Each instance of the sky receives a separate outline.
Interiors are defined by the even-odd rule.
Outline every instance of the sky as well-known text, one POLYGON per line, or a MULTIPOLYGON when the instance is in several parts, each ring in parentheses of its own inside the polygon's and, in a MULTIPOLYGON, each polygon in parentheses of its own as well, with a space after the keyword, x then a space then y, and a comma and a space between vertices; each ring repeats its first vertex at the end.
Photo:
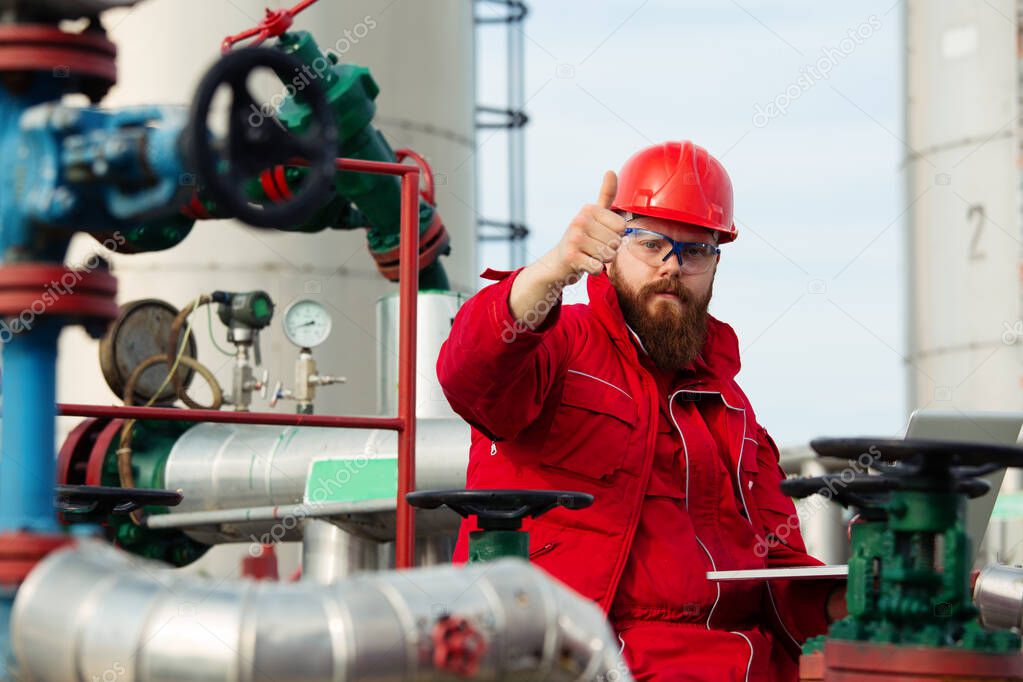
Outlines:
MULTIPOLYGON (((595 201, 604 169, 617 170, 634 151, 667 140, 692 139, 723 162, 733 182, 739 239, 723 248, 710 313, 732 325, 738 335, 743 366, 738 381, 751 400, 758 419, 783 447, 803 445, 817 435, 896 435, 906 420, 904 247, 902 9, 899 2, 820 3, 803 0, 724 0, 706 1, 630 0, 599 3, 562 0, 532 3, 525 26, 527 112, 531 120, 526 133, 527 254, 532 261, 553 247, 580 206, 595 201)), ((501 133, 479 132, 479 205, 482 215, 500 217, 506 213, 505 138, 501 133)), ((487 28, 478 33, 478 101, 501 105, 506 93, 504 28, 487 28)), ((506 246, 487 244, 480 248, 480 268, 509 266, 506 246)), ((495 12, 482 4, 479 16, 495 12)))

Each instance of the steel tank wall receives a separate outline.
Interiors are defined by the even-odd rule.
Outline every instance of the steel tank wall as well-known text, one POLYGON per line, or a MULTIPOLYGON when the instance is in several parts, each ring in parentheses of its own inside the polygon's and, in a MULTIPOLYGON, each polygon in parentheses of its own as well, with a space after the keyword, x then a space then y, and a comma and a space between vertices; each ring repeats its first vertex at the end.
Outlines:
MULTIPOLYGON (((421 418, 458 418, 444 395, 437 376, 436 365, 441 346, 448 339, 456 312, 467 299, 468 295, 451 292, 424 292, 419 295, 417 319, 417 369, 416 414, 421 418)), ((399 298, 395 293, 380 299, 377 304, 377 337, 383 340, 378 349, 377 361, 379 381, 378 392, 378 413, 388 415, 397 414, 398 404, 398 342, 400 325, 399 298)))
MULTIPOLYGON (((1022 408, 1020 363, 1023 332, 1020 309, 1020 228, 1018 103, 1020 70, 1017 54, 1018 13, 1015 0, 994 0, 984 3, 960 0, 937 3, 911 0, 905 6, 906 157, 907 335, 908 412, 917 408, 1015 410, 1022 408)), ((1018 477, 1009 475, 1002 490, 1018 487, 1018 477)), ((1018 539, 1007 538, 1006 548, 1018 544, 1018 539)))
POLYGON ((1006 326, 1019 319, 1019 271, 1020 263, 1016 117, 1017 101, 1016 25, 1005 18, 1016 16, 1013 0, 997 0, 989 6, 962 0, 935 4, 918 0, 907 3, 906 48, 907 204, 912 203, 908 216, 909 366, 910 407, 940 406, 980 409, 1018 409, 1020 405, 1020 360, 1017 348, 1003 342, 1006 326))
MULTIPOLYGON (((398 288, 380 277, 366 247, 364 230, 305 235, 251 230, 231 221, 199 222, 185 242, 166 252, 112 257, 122 302, 145 297, 164 298, 179 307, 199 294, 216 288, 241 291, 265 288, 279 305, 272 329, 262 335, 263 362, 273 380, 280 378, 289 387, 297 351, 280 333, 279 320, 285 306, 302 297, 324 302, 334 319, 332 338, 314 352, 321 372, 346 376, 349 384, 318 390, 316 409, 320 413, 374 413, 377 408, 375 355, 380 342, 376 331, 375 302, 398 288)), ((376 123, 394 148, 411 147, 424 155, 436 171, 438 207, 452 238, 452 255, 442 259, 455 291, 476 289, 473 153, 473 31, 471 4, 460 0, 425 3, 393 3, 389 0, 323 1, 297 16, 294 27, 312 31, 322 49, 333 48, 346 60, 369 67, 381 88, 376 123)), ((222 37, 255 25, 264 12, 265 0, 238 0, 214 4, 201 0, 147 0, 130 10, 110 11, 103 19, 119 48, 119 82, 107 100, 112 106, 139 103, 190 103, 199 78, 217 58, 222 37)), ((113 398, 102 379, 97 360, 97 346, 79 330, 71 329, 61 338, 58 399, 68 402, 110 402, 113 398)), ((204 311, 196 320, 200 359, 214 370, 223 385, 230 386, 232 359, 218 353, 209 341, 204 311)), ((79 262, 99 247, 90 237, 77 237, 69 260, 79 262)), ((214 328, 220 346, 226 346, 226 332, 215 319, 214 328)), ((195 384, 195 397, 205 400, 209 392, 195 384)), ((283 400, 276 410, 291 411, 295 405, 283 400)), ((252 409, 270 409, 257 397, 252 409)), ((270 2, 274 8, 294 3, 270 2)), ((71 428, 65 419, 62 435, 71 428)))

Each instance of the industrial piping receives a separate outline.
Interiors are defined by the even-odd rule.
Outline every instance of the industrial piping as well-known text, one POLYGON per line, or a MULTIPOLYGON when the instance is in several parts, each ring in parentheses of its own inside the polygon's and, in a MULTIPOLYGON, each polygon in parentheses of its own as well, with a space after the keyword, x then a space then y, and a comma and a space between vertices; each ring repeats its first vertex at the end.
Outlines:
POLYGON ((1018 632, 1023 630, 1023 567, 992 564, 981 570, 975 584, 973 598, 979 612, 979 622, 986 628, 996 630, 1013 630, 1018 632))
MULTIPOLYGON (((321 426, 369 429, 376 428, 397 431, 398 493, 396 497, 395 562, 398 568, 412 567, 415 550, 415 517, 404 496, 415 489, 416 390, 415 386, 416 372, 417 293, 419 285, 417 262, 419 235, 417 229, 419 170, 416 166, 349 159, 336 159, 335 166, 338 171, 364 172, 399 176, 401 191, 401 233, 402 237, 399 291, 399 316, 403 323, 399 331, 399 354, 397 418, 384 417, 334 416, 251 412, 247 413, 212 410, 183 410, 147 407, 87 405, 57 405, 57 413, 64 416, 146 419, 168 419, 180 421, 203 421, 229 423, 321 426)), ((44 465, 41 480, 55 480, 55 464, 44 465)), ((0 593, 0 642, 3 638, 4 602, 0 593)), ((4 439, 8 438, 10 429, 4 429, 4 439)), ((6 401, 4 411, 11 407, 11 401, 6 401)), ((4 506, 0 495, 0 513, 4 506)))
MULTIPOLYGON (((178 439, 166 459, 163 476, 167 489, 187 491, 184 501, 164 514, 150 516, 145 523, 150 528, 182 528, 188 535, 205 544, 246 541, 276 529, 275 541, 300 539, 299 526, 280 526, 284 517, 313 518, 331 513, 349 516, 345 528, 381 543, 396 539, 394 491, 385 497, 362 495, 363 481, 371 475, 362 473, 374 462, 386 462, 398 459, 398 435, 389 430, 337 429, 251 425, 197 424, 178 439), (349 465, 338 472, 345 477, 310 481, 311 464, 322 458, 349 465)), ((464 488, 470 436, 468 425, 460 419, 433 418, 417 420, 416 451, 417 455, 416 478, 418 488, 464 488)), ((418 511, 417 525, 423 525, 420 535, 455 534, 459 518, 449 511, 418 511)))
POLYGON ((74 548, 53 552, 35 569, 19 590, 13 613, 13 644, 22 681, 65 682, 115 678, 135 682, 177 682, 187 679, 222 682, 262 679, 356 682, 362 680, 449 680, 464 676, 508 680, 568 680, 614 682, 633 679, 621 657, 617 641, 598 607, 527 563, 516 559, 458 567, 448 565, 410 571, 364 574, 335 584, 220 582, 179 573, 99 543, 87 541, 74 548))
MULTIPOLYGON (((164 472, 164 485, 169 489, 179 489, 187 493, 181 504, 168 509, 170 515, 191 512, 301 503, 315 482, 309 482, 311 462, 324 459, 351 463, 351 480, 323 483, 325 495, 341 488, 345 492, 358 490, 362 470, 375 461, 394 461, 398 455, 397 433, 382 429, 334 429, 248 425, 198 424, 179 437, 167 457, 164 472)), ((469 426, 460 419, 417 419, 416 451, 417 455, 416 480, 419 488, 434 489, 464 487, 470 437, 469 426)), ((314 494, 308 502, 324 502, 329 498, 314 494)))

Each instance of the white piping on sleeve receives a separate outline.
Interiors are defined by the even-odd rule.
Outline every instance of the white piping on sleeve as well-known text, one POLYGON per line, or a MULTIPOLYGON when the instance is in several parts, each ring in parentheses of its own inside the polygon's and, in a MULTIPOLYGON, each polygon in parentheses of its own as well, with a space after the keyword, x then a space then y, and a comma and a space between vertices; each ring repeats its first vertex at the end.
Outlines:
POLYGON ((568 369, 567 372, 590 378, 606 385, 620 392, 631 400, 633 399, 631 395, 623 389, 603 379, 574 369, 568 369))

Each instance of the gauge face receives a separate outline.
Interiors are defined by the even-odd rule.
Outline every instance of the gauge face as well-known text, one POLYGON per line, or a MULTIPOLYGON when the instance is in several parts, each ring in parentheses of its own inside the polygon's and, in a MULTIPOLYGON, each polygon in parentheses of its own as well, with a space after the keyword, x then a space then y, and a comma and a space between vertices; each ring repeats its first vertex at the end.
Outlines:
POLYGON ((304 348, 311 348, 322 344, 330 334, 332 323, 330 315, 320 303, 310 300, 300 300, 290 305, 284 313, 283 322, 284 331, 288 339, 297 346, 304 348))
MULTIPOLYGON (((100 342, 100 366, 110 389, 118 396, 123 396, 128 380, 136 368, 153 355, 165 353, 168 336, 178 309, 168 303, 155 299, 144 299, 121 305, 118 316, 100 342)), ((157 364, 142 371, 135 383, 133 399, 136 404, 144 404, 160 391, 156 402, 162 404, 175 399, 176 392, 173 386, 164 383, 168 370, 165 364, 157 364)), ((184 355, 194 360, 196 356, 195 336, 191 333, 183 350, 184 355)), ((195 371, 181 365, 178 369, 178 374, 187 388, 195 371)))

